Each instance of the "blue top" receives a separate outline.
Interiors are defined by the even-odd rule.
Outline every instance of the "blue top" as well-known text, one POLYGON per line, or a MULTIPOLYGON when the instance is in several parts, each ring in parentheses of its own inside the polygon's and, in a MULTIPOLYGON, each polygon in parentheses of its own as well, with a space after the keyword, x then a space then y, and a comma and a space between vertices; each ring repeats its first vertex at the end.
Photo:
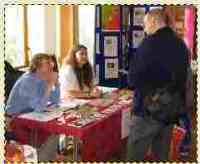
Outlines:
POLYGON ((59 102, 60 96, 60 90, 59 86, 56 86, 51 92, 49 97, 45 97, 45 91, 47 86, 47 82, 43 80, 39 79, 39 77, 34 73, 26 72, 28 73, 23 74, 17 81, 12 89, 7 102, 6 108, 6 112, 8 115, 12 115, 29 112, 33 111, 37 111, 40 112, 45 110, 47 106, 47 103, 50 102, 56 104, 59 102))
POLYGON ((128 78, 129 87, 134 89, 135 93, 134 98, 135 99, 134 104, 134 114, 140 116, 144 116, 143 102, 143 98, 145 94, 150 89, 162 88, 169 84, 172 80, 176 82, 173 91, 179 92, 184 98, 185 86, 186 78, 187 74, 188 58, 189 52, 186 46, 182 40, 177 37, 175 33, 169 27, 165 27, 160 29, 154 34, 146 37, 136 51, 132 56, 130 63, 128 78))

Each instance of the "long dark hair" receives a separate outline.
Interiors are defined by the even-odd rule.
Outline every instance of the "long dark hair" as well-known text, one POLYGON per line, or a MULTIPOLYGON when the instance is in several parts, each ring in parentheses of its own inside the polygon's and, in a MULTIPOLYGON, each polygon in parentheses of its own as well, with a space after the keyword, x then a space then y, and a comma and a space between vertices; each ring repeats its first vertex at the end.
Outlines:
POLYGON ((83 85, 85 85, 90 88, 92 87, 92 83, 93 77, 92 67, 90 63, 89 62, 89 61, 80 68, 78 65, 77 61, 76 63, 76 58, 75 56, 76 52, 81 51, 79 50, 83 49, 87 50, 87 47, 83 45, 79 44, 81 45, 74 46, 70 52, 67 56, 64 61, 64 64, 69 65, 71 65, 74 69, 74 71, 76 75, 79 85, 79 86, 81 90, 83 89, 83 85))
POLYGON ((53 72, 54 71, 55 72, 59 72, 58 67, 58 65, 57 60, 55 55, 48 55, 50 56, 50 60, 51 58, 54 64, 53 72))

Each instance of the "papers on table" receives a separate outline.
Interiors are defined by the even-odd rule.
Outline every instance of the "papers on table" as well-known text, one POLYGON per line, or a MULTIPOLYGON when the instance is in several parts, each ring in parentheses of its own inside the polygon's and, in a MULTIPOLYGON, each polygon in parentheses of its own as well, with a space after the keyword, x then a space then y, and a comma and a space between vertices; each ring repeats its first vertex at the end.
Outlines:
POLYGON ((90 123, 94 122, 96 119, 94 118, 87 118, 83 119, 80 119, 73 121, 72 122, 68 124, 68 126, 77 127, 77 128, 82 127, 89 124, 90 123))
POLYGON ((19 117, 21 118, 33 120, 38 121, 44 122, 52 120, 61 116, 63 113, 64 112, 68 110, 76 107, 81 106, 87 103, 88 101, 89 100, 75 99, 70 99, 68 100, 63 100, 57 105, 59 106, 50 106, 47 110, 47 112, 32 112, 20 115, 19 117))
POLYGON ((23 114, 18 117, 21 118, 32 120, 43 122, 46 122, 52 120, 61 116, 62 114, 62 112, 53 111, 51 112, 32 112, 23 114))
POLYGON ((114 88, 108 87, 98 86, 99 89, 104 93, 110 93, 114 91, 118 90, 118 88, 114 88))
POLYGON ((89 102, 89 100, 77 99, 70 99, 66 100, 61 100, 61 102, 59 104, 60 107, 63 108, 61 107, 66 108, 74 108, 78 106, 84 105, 89 102))

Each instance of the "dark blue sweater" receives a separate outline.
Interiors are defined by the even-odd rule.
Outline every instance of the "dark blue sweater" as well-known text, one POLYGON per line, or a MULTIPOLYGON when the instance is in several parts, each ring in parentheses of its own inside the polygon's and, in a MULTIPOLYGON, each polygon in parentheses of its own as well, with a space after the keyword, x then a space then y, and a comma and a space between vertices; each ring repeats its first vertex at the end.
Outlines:
POLYGON ((189 52, 183 41, 177 37, 177 36, 168 26, 163 28, 159 29, 156 33, 145 38, 141 44, 136 51, 136 53, 132 55, 129 67, 129 72, 128 79, 129 87, 133 88, 135 92, 134 105, 134 114, 137 115, 143 116, 144 112, 143 105, 143 89, 149 89, 160 88, 165 86, 169 84, 172 80, 172 74, 174 75, 174 79, 175 83, 173 90, 177 91, 184 97, 186 77, 187 73, 188 59, 189 52))

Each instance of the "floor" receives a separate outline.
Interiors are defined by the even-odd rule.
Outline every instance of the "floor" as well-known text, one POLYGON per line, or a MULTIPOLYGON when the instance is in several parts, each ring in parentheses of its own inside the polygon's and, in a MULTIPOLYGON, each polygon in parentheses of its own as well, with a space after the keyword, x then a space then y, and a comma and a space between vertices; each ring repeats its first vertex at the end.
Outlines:
MULTIPOLYGON (((192 139, 191 148, 188 156, 183 157, 178 161, 185 162, 197 162, 197 121, 196 117, 197 119, 196 109, 193 110, 192 109, 190 115, 192 127, 192 139)), ((124 146, 122 152, 121 150, 121 154, 117 154, 113 155, 113 156, 110 160, 110 161, 114 161, 118 162, 119 161, 123 161, 125 159, 126 151, 126 147, 124 146)), ((123 144, 125 145, 127 144, 123 144)))
POLYGON ((192 141, 191 150, 189 154, 189 156, 187 161, 192 162, 197 162, 197 121, 196 117, 197 119, 197 115, 196 111, 194 111, 191 113, 192 127, 192 141))

